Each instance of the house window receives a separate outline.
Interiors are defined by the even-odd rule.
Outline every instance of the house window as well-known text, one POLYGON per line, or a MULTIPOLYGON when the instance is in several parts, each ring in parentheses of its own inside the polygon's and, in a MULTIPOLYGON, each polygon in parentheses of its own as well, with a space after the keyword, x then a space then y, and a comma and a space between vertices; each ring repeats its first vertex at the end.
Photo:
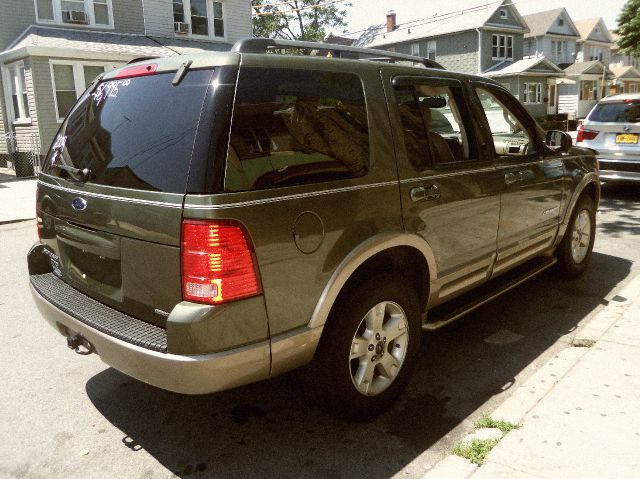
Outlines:
POLYGON ((410 54, 416 56, 423 56, 431 60, 435 60, 436 56, 436 41, 426 41, 426 50, 424 47, 421 52, 420 43, 414 43, 410 44, 410 54))
POLYGON ((36 0, 36 4, 37 18, 42 21, 54 21, 55 19, 54 14, 54 10, 52 0, 36 0))
POLYGON ((553 60, 557 63, 568 63, 572 61, 568 57, 568 41, 561 41, 551 40, 551 55, 553 60))
POLYGON ((513 36, 510 35, 494 34, 492 36, 492 59, 496 60, 499 59, 513 59, 513 36))
POLYGON ((597 100, 597 82, 593 80, 582 80, 581 85, 579 99, 582 100, 597 100))
POLYGON ((500 18, 503 19, 507 19, 508 17, 508 11, 505 9, 500 9, 500 18))
POLYGON ((604 48, 602 47, 591 47, 590 50, 590 60, 593 61, 603 61, 604 55, 604 48))
POLYGON ((431 60, 435 60, 436 58, 436 41, 428 41, 427 44, 427 58, 431 60))
POLYGON ((560 27, 564 26, 564 19, 560 18, 559 20, 558 18, 558 26, 560 26, 560 27))
POLYGON ((8 88, 10 93, 12 108, 14 122, 25 122, 30 120, 30 115, 28 103, 28 98, 24 64, 20 62, 8 67, 8 78, 9 76, 8 88))
MULTIPOLYGON (((173 10, 174 22, 188 23, 188 29, 179 33, 189 33, 192 35, 208 37, 224 37, 224 28, 223 9, 222 2, 218 2, 209 0, 173 0, 173 10)), ((176 24, 176 32, 178 32, 178 27, 176 24)))
POLYGON ((96 77, 101 74, 108 68, 114 68, 113 64, 107 64, 76 62, 63 62, 55 61, 51 63, 51 71, 56 110, 58 121, 62 121, 70 111, 77 100, 96 77))
POLYGON ((35 0, 37 21, 40 23, 51 23, 77 25, 84 25, 113 27, 112 0, 35 0))
POLYGON ((524 83, 523 98, 523 103, 528 104, 538 104, 542 103, 542 83, 524 83))

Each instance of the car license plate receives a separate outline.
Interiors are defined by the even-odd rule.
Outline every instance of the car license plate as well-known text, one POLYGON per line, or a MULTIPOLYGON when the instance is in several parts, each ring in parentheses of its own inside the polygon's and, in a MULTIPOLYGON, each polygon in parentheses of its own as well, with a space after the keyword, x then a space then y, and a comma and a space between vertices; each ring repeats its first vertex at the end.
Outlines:
POLYGON ((616 137, 616 143, 619 144, 638 144, 639 139, 639 135, 637 134, 630 134, 627 133, 623 134, 617 134, 616 137))

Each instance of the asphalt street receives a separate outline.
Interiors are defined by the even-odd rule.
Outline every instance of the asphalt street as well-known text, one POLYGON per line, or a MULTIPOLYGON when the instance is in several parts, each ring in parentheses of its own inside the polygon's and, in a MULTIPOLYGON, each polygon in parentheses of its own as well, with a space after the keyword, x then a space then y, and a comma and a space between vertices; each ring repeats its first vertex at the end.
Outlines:
POLYGON ((36 237, 34 221, 0 225, 0 321, 2 325, 0 356, 3 386, 0 391, 0 477, 33 478, 96 478, 239 477, 417 478, 450 452, 452 445, 468 432, 481 413, 491 411, 553 355, 570 343, 578 328, 610 301, 640 268, 640 186, 605 187, 598 218, 598 231, 592 263, 583 278, 565 283, 549 271, 442 330, 424 335, 422 355, 408 390, 391 411, 371 423, 347 424, 324 414, 315 399, 303 392, 308 373, 305 369, 275 379, 218 394, 194 397, 177 395, 137 382, 104 365, 97 356, 78 356, 67 349, 64 338, 43 322, 29 295, 25 256, 36 237))

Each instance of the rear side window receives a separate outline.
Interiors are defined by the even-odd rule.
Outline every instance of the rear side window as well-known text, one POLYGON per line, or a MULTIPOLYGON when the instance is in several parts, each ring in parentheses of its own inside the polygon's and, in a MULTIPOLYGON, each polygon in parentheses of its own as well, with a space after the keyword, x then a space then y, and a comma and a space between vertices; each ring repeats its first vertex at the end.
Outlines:
POLYGON ((640 100, 628 100, 630 101, 621 102, 601 103, 597 105, 589 116, 588 120, 598 122, 627 123, 636 123, 640 122, 640 100))
POLYGON ((212 70, 190 71, 178 86, 171 85, 175 73, 169 73, 100 82, 92 92, 86 92, 74 107, 63 124, 50 152, 43 171, 47 174, 77 180, 69 169, 62 169, 58 165, 81 169, 88 168, 90 172, 88 182, 104 185, 135 189, 176 193, 185 193, 196 131, 202 109, 204 97, 210 82, 212 70))
POLYGON ((234 108, 225 176, 225 191, 234 192, 313 183, 364 176, 369 169, 369 136, 364 94, 361 80, 354 74, 303 70, 285 70, 257 68, 241 68, 234 108))
POLYGON ((461 86, 418 84, 413 86, 404 86, 396 89, 396 99, 399 117, 403 128, 406 153, 409 160, 416 171, 421 171, 428 167, 452 164, 470 160, 474 157, 475 144, 468 132, 468 113, 465 120, 466 106, 461 86))

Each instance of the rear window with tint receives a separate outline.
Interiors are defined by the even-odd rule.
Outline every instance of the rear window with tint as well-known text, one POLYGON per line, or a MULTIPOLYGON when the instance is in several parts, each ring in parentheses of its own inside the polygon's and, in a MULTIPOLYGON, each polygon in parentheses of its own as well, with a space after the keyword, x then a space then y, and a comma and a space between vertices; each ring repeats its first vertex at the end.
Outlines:
POLYGON ((364 176, 369 169, 369 136, 364 94, 361 81, 355 74, 304 70, 241 68, 234 108, 225 176, 225 191, 243 191, 321 182, 364 176))
POLYGON ((63 124, 42 171, 47 174, 75 180, 73 173, 56 167, 52 163, 90 170, 89 183, 144 190, 178 193, 185 193, 194 140, 206 92, 212 76, 212 70, 190 71, 178 86, 171 85, 174 73, 161 74, 118 80, 100 82, 92 92, 87 92, 80 98, 63 124))
POLYGON ((596 106, 595 108, 589 116, 588 120, 598 122, 632 123, 636 123, 640 122, 640 100, 627 102, 603 103, 596 106))

